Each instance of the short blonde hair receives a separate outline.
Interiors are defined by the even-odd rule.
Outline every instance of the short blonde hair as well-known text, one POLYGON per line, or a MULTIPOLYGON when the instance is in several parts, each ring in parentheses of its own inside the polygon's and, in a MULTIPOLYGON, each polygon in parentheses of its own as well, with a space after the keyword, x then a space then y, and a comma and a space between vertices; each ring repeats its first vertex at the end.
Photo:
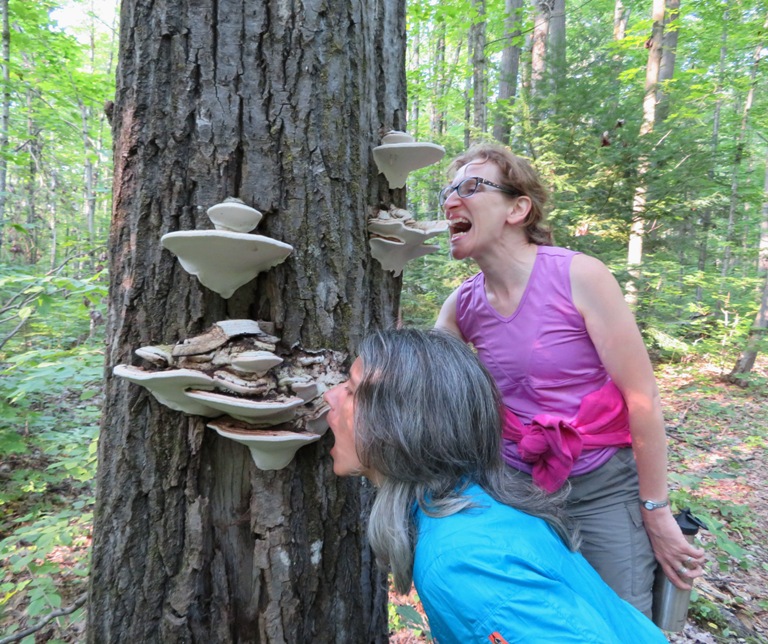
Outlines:
POLYGON ((514 154, 507 148, 501 145, 490 143, 478 143, 454 159, 449 167, 448 174, 453 175, 462 167, 474 162, 492 162, 499 168, 502 178, 501 185, 527 197, 531 200, 531 208, 524 222, 524 227, 528 241, 536 245, 551 246, 554 242, 551 230, 545 222, 548 193, 537 172, 528 161, 514 154))

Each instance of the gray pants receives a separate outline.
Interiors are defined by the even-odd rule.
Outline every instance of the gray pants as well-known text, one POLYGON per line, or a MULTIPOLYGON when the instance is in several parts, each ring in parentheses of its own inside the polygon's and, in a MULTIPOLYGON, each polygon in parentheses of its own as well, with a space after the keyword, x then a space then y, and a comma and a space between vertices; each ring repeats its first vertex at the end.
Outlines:
POLYGON ((572 487, 567 499, 566 511, 580 531, 582 538, 581 552, 609 586, 620 596, 650 618, 654 573, 657 565, 648 537, 644 528, 640 511, 637 472, 635 461, 631 448, 622 448, 607 462, 595 471, 569 479, 572 487))

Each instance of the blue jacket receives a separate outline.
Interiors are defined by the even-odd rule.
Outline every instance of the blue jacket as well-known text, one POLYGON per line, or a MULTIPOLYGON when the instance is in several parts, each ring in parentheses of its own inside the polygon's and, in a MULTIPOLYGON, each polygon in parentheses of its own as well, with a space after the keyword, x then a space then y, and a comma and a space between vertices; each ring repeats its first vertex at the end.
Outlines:
POLYGON ((668 642, 662 632, 648 619, 609 588, 581 555, 570 551, 546 522, 495 501, 476 484, 465 491, 478 506, 447 517, 433 518, 416 509, 418 532, 414 565, 414 583, 428 618, 432 635, 439 644, 489 643, 491 634, 499 633, 507 643, 638 644, 668 642))

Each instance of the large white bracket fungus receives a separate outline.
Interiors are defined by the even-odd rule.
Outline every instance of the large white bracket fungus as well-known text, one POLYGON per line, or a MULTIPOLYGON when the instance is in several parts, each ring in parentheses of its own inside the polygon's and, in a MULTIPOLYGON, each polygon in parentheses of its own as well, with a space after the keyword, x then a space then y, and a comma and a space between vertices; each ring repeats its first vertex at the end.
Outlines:
POLYGON ((202 372, 189 369, 175 369, 167 371, 148 372, 132 365, 117 365, 113 370, 114 375, 118 376, 148 389, 159 402, 172 409, 194 415, 209 417, 221 416, 224 412, 187 396, 187 388, 214 387, 214 380, 202 372))
POLYGON ((284 468, 290 463, 298 449, 303 446, 314 442, 320 439, 321 435, 303 431, 254 430, 241 428, 238 424, 224 420, 208 422, 207 426, 213 429, 221 436, 244 445, 249 448, 253 460, 257 467, 263 470, 275 470, 284 468))
POLYGON ((203 285, 227 299, 240 287, 254 279, 259 273, 267 270, 283 262, 292 251, 292 246, 264 236, 224 231, 179 231, 165 234, 161 239, 163 246, 175 254, 184 269, 191 274, 196 276, 203 285))
POLYGON ((269 427, 293 420, 298 406, 305 404, 302 398, 290 398, 283 400, 258 401, 245 398, 238 398, 225 394, 208 391, 188 391, 186 395, 201 403, 241 421, 260 427, 269 427))
POLYGON ((165 234, 161 239, 162 245, 177 256, 183 268, 199 279, 201 283, 226 299, 232 296, 236 290, 256 277, 259 273, 267 270, 284 261, 294 248, 290 245, 264 236, 248 234, 260 221, 262 213, 247 206, 238 200, 230 198, 224 202, 211 207, 207 212, 217 230, 178 231, 165 234))
POLYGON ((391 188, 402 188, 405 184, 408 175, 411 171, 437 163, 444 157, 445 149, 441 146, 433 143, 421 142, 416 142, 412 136, 400 131, 391 131, 382 137, 382 145, 375 147, 373 151, 374 160, 380 172, 384 174, 391 188))
POLYGON ((395 276, 399 275, 408 261, 438 251, 440 246, 423 244, 429 239, 445 232, 448 228, 448 221, 415 221, 406 210, 393 208, 388 211, 379 211, 376 217, 368 220, 369 242, 372 256, 379 261, 383 269, 392 271, 395 276))
POLYGON ((214 205, 207 210, 207 214, 217 230, 221 230, 233 232, 248 233, 256 228, 263 216, 261 212, 244 204, 241 200, 234 198, 227 198, 224 202, 214 205))
POLYGON ((312 351, 296 348, 288 352, 277 348, 278 341, 271 324, 249 320, 227 320, 216 323, 204 333, 171 346, 163 345, 141 347, 135 353, 151 364, 150 370, 128 365, 116 365, 113 374, 145 387, 162 403, 178 411, 208 417, 223 416, 209 425, 221 435, 247 445, 257 466, 263 469, 275 469, 286 466, 301 445, 317 440, 328 428, 326 420, 328 409, 321 396, 323 392, 343 379, 343 354, 324 350, 312 351))

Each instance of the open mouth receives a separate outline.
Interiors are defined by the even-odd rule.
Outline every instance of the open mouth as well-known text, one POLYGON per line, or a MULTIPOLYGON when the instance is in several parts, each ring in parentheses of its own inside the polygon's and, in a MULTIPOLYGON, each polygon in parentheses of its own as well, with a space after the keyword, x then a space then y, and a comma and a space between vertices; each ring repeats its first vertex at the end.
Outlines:
POLYGON ((452 241, 461 237, 467 234, 473 225, 468 220, 461 217, 458 217, 450 220, 450 232, 452 241))

